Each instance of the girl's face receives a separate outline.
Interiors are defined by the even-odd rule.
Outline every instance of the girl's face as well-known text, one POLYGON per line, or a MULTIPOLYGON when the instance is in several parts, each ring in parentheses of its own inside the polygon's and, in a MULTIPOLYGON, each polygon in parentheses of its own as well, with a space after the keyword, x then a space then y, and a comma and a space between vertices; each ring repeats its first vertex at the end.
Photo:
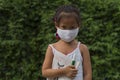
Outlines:
POLYGON ((56 25, 56 27, 57 27, 64 30, 69 30, 78 28, 79 26, 75 17, 76 16, 71 15, 71 13, 66 13, 65 16, 64 16, 60 19, 59 24, 56 25))

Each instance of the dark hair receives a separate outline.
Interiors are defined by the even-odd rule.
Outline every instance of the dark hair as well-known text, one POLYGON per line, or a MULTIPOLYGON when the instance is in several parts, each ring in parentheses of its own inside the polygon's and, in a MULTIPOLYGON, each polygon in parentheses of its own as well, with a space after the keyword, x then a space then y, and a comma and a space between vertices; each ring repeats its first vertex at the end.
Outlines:
POLYGON ((78 12, 81 12, 77 9, 78 8, 73 5, 63 5, 59 7, 58 7, 55 14, 53 18, 53 22, 54 21, 58 23, 59 23, 60 17, 59 19, 59 15, 63 12, 67 13, 71 13, 74 12, 77 16, 77 22, 80 23, 81 23, 80 13, 78 12))

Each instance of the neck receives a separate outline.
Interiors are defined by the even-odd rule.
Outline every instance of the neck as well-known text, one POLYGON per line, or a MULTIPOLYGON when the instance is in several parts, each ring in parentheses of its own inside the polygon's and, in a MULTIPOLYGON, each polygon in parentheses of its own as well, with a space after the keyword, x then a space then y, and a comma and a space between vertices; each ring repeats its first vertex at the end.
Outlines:
POLYGON ((70 41, 72 42, 66 42, 62 40, 58 41, 62 44, 71 45, 75 44, 76 43, 78 42, 75 40, 70 41))

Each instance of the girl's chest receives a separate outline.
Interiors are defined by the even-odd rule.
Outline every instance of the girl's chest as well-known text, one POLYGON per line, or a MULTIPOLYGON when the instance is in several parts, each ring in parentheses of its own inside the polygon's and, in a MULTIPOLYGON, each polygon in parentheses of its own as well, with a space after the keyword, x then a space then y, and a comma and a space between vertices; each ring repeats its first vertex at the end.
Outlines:
POLYGON ((74 47, 67 47, 64 46, 56 48, 57 50, 65 55, 67 55, 73 52, 76 48, 74 47))

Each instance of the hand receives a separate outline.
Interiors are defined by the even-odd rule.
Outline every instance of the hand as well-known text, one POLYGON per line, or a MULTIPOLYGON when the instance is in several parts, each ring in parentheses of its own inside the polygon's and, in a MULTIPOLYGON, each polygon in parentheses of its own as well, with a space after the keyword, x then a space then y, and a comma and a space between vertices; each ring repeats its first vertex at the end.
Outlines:
POLYGON ((64 68, 65 76, 66 76, 73 79, 74 78, 75 78, 78 70, 74 68, 76 67, 74 66, 68 66, 64 68))

